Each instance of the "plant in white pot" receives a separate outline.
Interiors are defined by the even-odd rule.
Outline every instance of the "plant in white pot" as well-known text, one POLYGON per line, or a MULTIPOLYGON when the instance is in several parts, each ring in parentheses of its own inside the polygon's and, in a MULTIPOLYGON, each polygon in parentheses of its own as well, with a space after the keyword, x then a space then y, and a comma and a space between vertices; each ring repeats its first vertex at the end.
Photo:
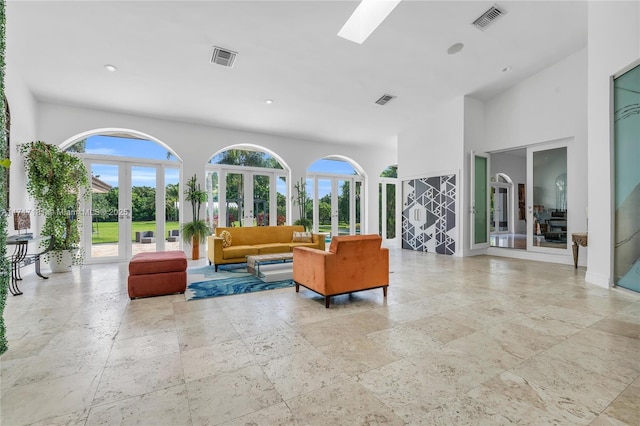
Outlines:
POLYGON ((62 151, 56 146, 39 141, 19 145, 18 149, 24 158, 27 180, 26 189, 28 194, 36 203, 37 212, 45 215, 45 221, 40 235, 51 236, 53 242, 50 250, 44 257, 49 260, 52 272, 61 272, 69 270, 72 265, 81 265, 84 260, 84 254, 79 245, 80 239, 80 218, 78 214, 81 197, 86 197, 90 194, 91 188, 86 167, 81 159, 69 153, 62 151))

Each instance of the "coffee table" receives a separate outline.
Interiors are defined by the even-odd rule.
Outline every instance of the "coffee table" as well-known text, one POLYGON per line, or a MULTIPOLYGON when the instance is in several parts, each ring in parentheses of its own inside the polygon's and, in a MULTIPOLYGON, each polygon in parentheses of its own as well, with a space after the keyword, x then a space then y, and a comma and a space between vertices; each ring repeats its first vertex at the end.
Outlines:
POLYGON ((279 253, 259 255, 251 255, 247 256, 247 270, 250 274, 254 275, 264 282, 271 282, 292 279, 293 269, 293 253, 288 252, 286 253, 279 253))

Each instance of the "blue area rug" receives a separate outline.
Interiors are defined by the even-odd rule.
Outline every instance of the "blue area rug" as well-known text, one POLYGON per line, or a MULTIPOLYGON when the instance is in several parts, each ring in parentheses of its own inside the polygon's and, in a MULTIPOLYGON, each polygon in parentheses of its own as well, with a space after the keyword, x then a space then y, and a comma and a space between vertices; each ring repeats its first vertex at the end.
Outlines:
POLYGON ((216 297, 269 290, 280 288, 291 287, 295 284, 291 279, 266 283, 246 271, 246 264, 237 264, 235 265, 223 265, 219 266, 219 271, 215 273, 215 268, 211 266, 189 269, 187 272, 189 281, 185 294, 186 300, 195 300, 212 297, 216 297))

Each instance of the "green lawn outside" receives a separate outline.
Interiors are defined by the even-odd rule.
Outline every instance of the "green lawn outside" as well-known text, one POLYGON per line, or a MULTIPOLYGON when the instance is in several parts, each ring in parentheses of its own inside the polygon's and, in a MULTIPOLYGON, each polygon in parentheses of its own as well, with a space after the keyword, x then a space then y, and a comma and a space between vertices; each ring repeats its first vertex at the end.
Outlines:
MULTIPOLYGON (((92 244, 111 243, 118 242, 118 222, 94 222, 92 225, 93 230, 92 235, 92 244)), ((135 241, 135 232, 152 231, 156 232, 156 225, 155 221, 142 221, 138 222, 132 222, 132 241, 135 241)), ((165 232, 171 230, 178 230, 180 227, 179 222, 175 221, 165 223, 165 232)))

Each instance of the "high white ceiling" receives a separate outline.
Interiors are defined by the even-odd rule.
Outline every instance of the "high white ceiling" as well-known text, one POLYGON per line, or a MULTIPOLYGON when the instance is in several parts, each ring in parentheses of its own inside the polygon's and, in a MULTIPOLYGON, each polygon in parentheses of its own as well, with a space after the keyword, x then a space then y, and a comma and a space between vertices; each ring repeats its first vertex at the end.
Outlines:
POLYGON ((394 143, 397 134, 442 102, 467 94, 484 100, 586 46, 587 18, 585 1, 497 1, 508 13, 482 32, 470 24, 494 3, 490 1, 403 1, 361 46, 336 35, 359 2, 353 1, 44 1, 7 1, 7 72, 18 72, 37 100, 196 123, 333 142, 374 145, 394 143), (214 44, 240 53, 233 68, 225 68, 209 62, 214 44), (384 107, 373 103, 384 93, 398 96, 384 107), (447 55, 447 48, 460 41, 466 47, 457 55, 447 55), (114 74, 104 69, 106 63, 119 67, 114 74), (267 98, 275 100, 271 106, 264 103, 267 98), (511 72, 501 72, 507 66, 513 67, 511 72))

